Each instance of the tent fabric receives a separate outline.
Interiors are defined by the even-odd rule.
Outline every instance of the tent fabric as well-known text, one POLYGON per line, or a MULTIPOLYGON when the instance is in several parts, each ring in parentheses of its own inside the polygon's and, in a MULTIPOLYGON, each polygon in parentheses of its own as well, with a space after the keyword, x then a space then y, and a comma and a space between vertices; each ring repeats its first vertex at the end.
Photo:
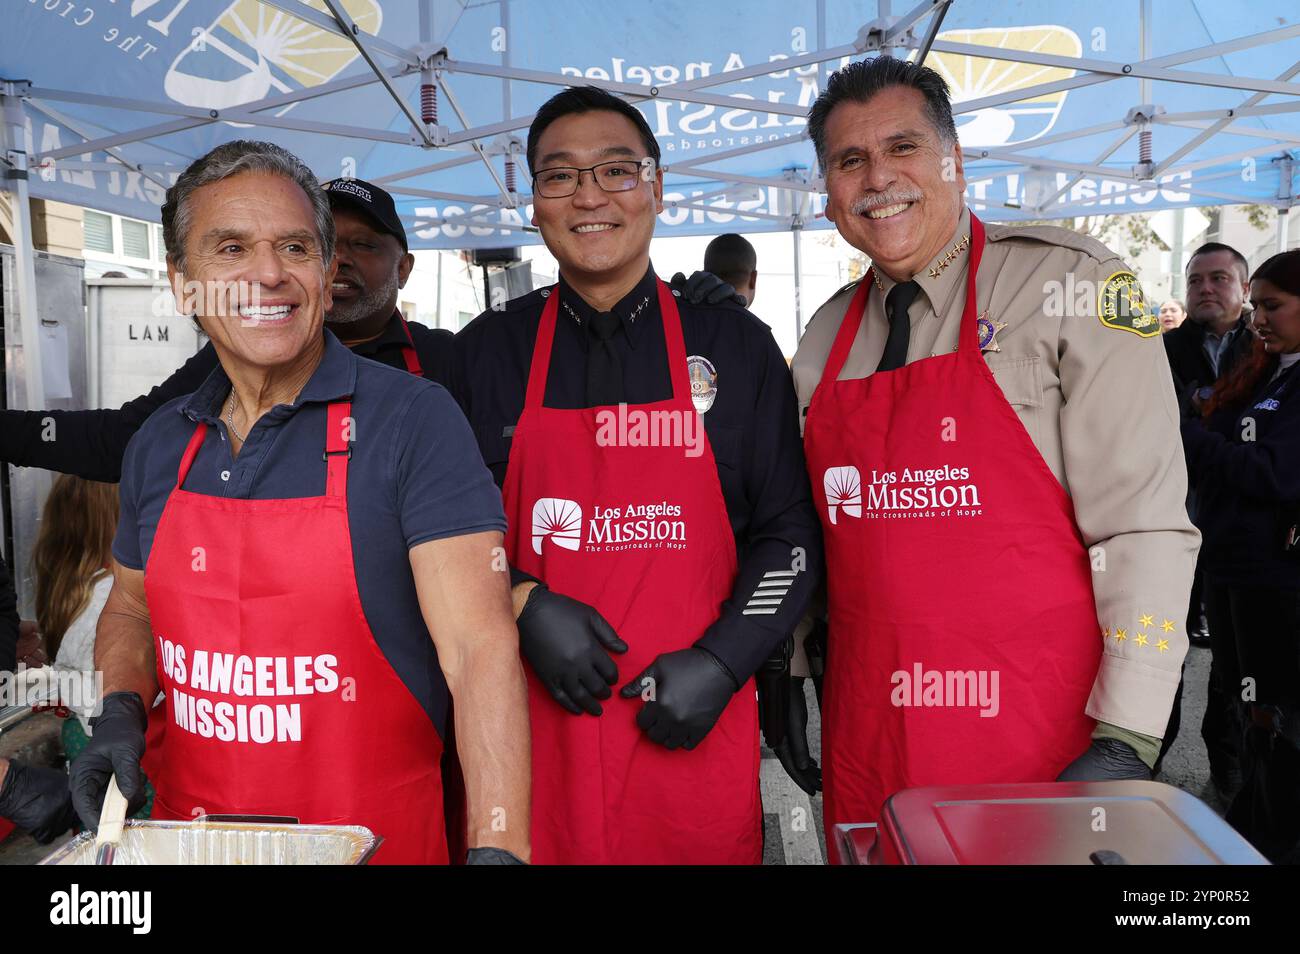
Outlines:
POLYGON ((522 153, 531 113, 565 83, 596 82, 632 99, 649 120, 664 156, 666 203, 657 236, 829 228, 804 115, 830 73, 846 62, 883 51, 915 56, 938 27, 925 59, 952 85, 970 204, 988 220, 1039 219, 1235 203, 1292 204, 1292 160, 1300 134, 1300 9, 1290 0, 1225 4, 1211 0, 1041 0, 866 3, 847 0, 751 0, 742 6, 674 0, 627 4, 542 0, 13 0, 0 44, 0 77, 27 113, 31 195, 156 221, 165 188, 192 159, 230 138, 269 138, 301 156, 323 178, 357 175, 392 190, 415 249, 489 247, 539 242, 529 223, 530 180, 522 153), (436 85, 436 124, 423 122, 421 85, 436 85))

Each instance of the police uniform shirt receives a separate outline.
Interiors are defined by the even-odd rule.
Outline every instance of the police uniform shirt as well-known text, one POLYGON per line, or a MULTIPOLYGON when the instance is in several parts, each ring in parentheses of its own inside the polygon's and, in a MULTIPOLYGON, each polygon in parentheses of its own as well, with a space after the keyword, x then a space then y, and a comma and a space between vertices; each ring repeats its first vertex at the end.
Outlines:
MULTIPOLYGON (((1086 712, 1096 720, 1153 737, 1163 736, 1188 645, 1183 629, 1199 538, 1185 511, 1187 476, 1179 435, 1177 406, 1157 320, 1140 302, 1137 285, 1126 265, 1100 242, 1062 228, 989 226, 977 276, 977 314, 1002 326, 983 354, 999 386, 1055 477, 1072 498, 1076 522, 1093 561, 1093 586, 1104 653, 1086 712)), ((964 304, 970 244, 970 212, 965 210, 945 249, 914 277, 922 289, 907 312, 912 325, 907 362, 955 351, 964 304)), ((805 413, 857 283, 839 290, 813 317, 791 365, 801 410, 805 413)), ((895 283, 877 270, 868 310, 839 379, 869 376, 880 361, 889 329, 883 302, 895 283)), ((1003 581, 1013 598, 1015 581, 1003 581)))
MULTIPOLYGON (((293 404, 277 404, 253 425, 237 457, 231 459, 225 414, 231 384, 219 364, 195 393, 168 401, 131 439, 122 466, 120 519, 113 545, 113 557, 129 568, 145 570, 164 505, 176 484, 179 461, 199 422, 206 427, 206 437, 186 478, 184 489, 198 494, 239 499, 278 499, 322 496, 328 467, 323 457, 328 403, 350 397, 355 425, 347 485, 347 509, 356 582, 364 614, 382 654, 443 734, 450 695, 419 605, 408 550, 429 540, 506 529, 500 496, 480 458, 471 433, 453 398, 442 386, 355 355, 327 330, 323 359, 293 404)), ((283 541, 283 559, 294 559, 293 541, 283 541)))
MULTIPOLYGON (((127 443, 149 416, 169 401, 198 390, 218 364, 216 352, 209 342, 162 383, 119 408, 70 411, 48 410, 0 410, 0 460, 19 466, 31 466, 106 482, 118 482, 127 443)), ((448 331, 410 322, 408 326, 425 378, 446 385, 448 380, 452 334, 448 331)), ((378 338, 353 346, 353 352, 394 368, 406 370, 403 347, 408 343, 400 315, 396 311, 378 338)))
MULTIPOLYGON (((712 405, 702 415, 738 550, 739 567, 731 598, 724 603, 721 616, 696 643, 715 653, 742 682, 753 673, 778 642, 793 630, 820 575, 820 529, 810 495, 798 427, 795 397, 785 361, 768 327, 738 304, 696 305, 677 299, 688 362, 699 381, 711 380, 716 389, 712 405), (766 572, 801 568, 774 614, 743 614, 766 572)), ((485 312, 457 334, 453 350, 453 390, 470 421, 485 460, 499 486, 504 483, 513 430, 523 408, 530 363, 541 315, 552 289, 545 287, 507 303, 502 310, 485 312)), ((621 365, 624 401, 633 406, 668 399, 672 392, 653 267, 611 311, 621 322, 612 340, 621 365)), ((560 300, 544 405, 557 409, 587 406, 587 353, 592 337, 586 325, 597 313, 561 279, 557 287, 560 300)), ((686 643, 702 634, 682 634, 686 643)))

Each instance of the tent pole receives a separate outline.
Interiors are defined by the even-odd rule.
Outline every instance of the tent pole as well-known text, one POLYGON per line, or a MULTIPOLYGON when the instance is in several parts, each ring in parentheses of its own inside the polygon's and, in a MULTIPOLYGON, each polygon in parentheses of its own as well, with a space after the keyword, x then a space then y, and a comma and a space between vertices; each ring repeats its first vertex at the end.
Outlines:
POLYGON ((8 166, 5 170, 13 215, 17 295, 19 310, 27 409, 40 409, 46 405, 39 337, 40 322, 37 311, 37 296, 34 264, 35 254, 31 229, 29 198, 27 183, 28 161, 25 139, 25 108, 21 97, 16 95, 15 84, 6 82, 0 100, 0 107, 3 111, 2 136, 8 166))
POLYGON ((1281 253, 1287 250, 1289 218, 1289 209, 1294 200, 1292 188, 1293 170, 1293 161, 1289 154, 1284 154, 1280 162, 1278 198, 1285 204, 1278 209, 1276 244, 1276 252, 1281 253))
POLYGON ((791 226, 793 245, 793 258, 795 301, 796 346, 802 336, 803 329, 802 312, 801 281, 801 236, 803 228, 802 220, 797 216, 791 226))

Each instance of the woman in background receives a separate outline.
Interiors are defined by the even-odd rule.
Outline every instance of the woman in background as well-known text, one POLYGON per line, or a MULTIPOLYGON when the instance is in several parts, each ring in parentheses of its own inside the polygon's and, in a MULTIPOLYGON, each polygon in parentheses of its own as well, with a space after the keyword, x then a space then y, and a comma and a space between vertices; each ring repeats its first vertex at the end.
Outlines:
MULTIPOLYGON (((36 617, 54 668, 93 674, 96 626, 112 585, 111 546, 118 519, 118 486, 67 475, 57 476, 46 502, 33 555, 33 567, 36 580, 36 617)), ((70 763, 83 750, 89 738, 94 699, 71 707, 77 717, 65 719, 62 736, 65 755, 70 763)), ((152 804, 152 788, 145 807, 136 817, 147 817, 152 804)))
POLYGON ((1237 658, 1225 661, 1241 680, 1243 786, 1228 808, 1227 819, 1274 863, 1300 863, 1300 371, 1300 249, 1273 256, 1257 269, 1249 282, 1256 339, 1252 352, 1216 385, 1200 416, 1184 419, 1182 429, 1188 467, 1201 495, 1202 553, 1210 598, 1207 608, 1211 632, 1230 634, 1223 642, 1237 658))
POLYGON ((1162 334, 1180 326, 1186 318, 1186 310, 1183 302, 1177 299, 1170 299, 1160 306, 1159 315, 1160 325, 1162 334))

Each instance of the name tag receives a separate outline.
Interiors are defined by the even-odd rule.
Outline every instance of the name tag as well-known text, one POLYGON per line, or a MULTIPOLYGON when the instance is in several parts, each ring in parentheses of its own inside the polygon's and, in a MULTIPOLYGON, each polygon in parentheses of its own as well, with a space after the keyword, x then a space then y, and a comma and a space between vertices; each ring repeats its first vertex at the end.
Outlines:
POLYGON ((508 425, 503 427, 502 436, 504 438, 508 438, 512 437, 515 430, 516 425, 508 425))

